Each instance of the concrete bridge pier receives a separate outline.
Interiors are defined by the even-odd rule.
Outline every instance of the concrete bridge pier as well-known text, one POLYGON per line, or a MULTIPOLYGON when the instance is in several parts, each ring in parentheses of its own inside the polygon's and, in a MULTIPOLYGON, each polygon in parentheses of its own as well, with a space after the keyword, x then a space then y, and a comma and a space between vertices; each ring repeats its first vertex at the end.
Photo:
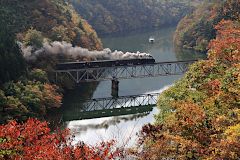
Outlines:
POLYGON ((119 96, 118 94, 119 88, 119 81, 117 79, 113 79, 112 82, 112 92, 111 93, 112 97, 116 97, 115 98, 119 96))

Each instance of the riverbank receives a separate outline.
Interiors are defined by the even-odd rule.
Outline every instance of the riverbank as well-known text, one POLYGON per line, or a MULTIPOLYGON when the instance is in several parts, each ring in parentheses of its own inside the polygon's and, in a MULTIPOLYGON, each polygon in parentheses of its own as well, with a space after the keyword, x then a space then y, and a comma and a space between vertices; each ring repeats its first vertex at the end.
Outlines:
MULTIPOLYGON (((137 111, 133 114, 122 116, 121 115, 104 118, 96 118, 85 120, 80 120, 76 118, 81 116, 80 108, 84 108, 84 104, 78 100, 84 97, 87 99, 111 97, 111 82, 107 81, 103 81, 98 84, 95 89, 91 88, 85 87, 85 91, 80 91, 79 89, 75 89, 69 92, 67 96, 65 96, 63 103, 64 109, 59 113, 63 116, 64 127, 69 128, 74 132, 76 141, 81 140, 89 144, 93 145, 103 140, 117 139, 121 145, 126 143, 127 141, 132 145, 136 142, 137 134, 141 129, 141 127, 145 124, 154 122, 154 115, 160 111, 154 107, 151 112, 140 113, 137 111), (72 105, 72 101, 77 104, 77 108, 72 105), (127 140, 130 135, 132 136, 131 140, 127 140), (90 94, 85 94, 85 92, 90 92, 90 94)), ((137 51, 150 53, 158 61, 166 61, 187 60, 196 58, 197 57, 193 54, 176 53, 173 46, 173 35, 176 27, 168 28, 156 31, 137 33, 130 33, 129 35, 119 36, 103 37, 102 40, 104 48, 109 48, 112 50, 120 50, 126 52, 126 51, 137 52, 137 51), (155 36, 155 43, 151 44, 147 41, 150 36, 155 36)), ((163 90, 177 80, 181 78, 181 76, 170 76, 168 77, 145 78, 129 80, 121 80, 119 86, 119 96, 142 94, 152 92, 158 92, 163 90)))

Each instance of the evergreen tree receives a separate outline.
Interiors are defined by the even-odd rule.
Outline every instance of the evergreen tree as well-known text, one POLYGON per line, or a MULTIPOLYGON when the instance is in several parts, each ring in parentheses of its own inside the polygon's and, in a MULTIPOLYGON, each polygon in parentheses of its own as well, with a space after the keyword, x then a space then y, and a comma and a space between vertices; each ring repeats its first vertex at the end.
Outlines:
POLYGON ((9 31, 8 25, 1 21, 0 22, 0 84, 11 80, 15 80, 21 75, 25 72, 25 65, 23 57, 21 53, 21 51, 14 38, 14 34, 10 32, 9 31))

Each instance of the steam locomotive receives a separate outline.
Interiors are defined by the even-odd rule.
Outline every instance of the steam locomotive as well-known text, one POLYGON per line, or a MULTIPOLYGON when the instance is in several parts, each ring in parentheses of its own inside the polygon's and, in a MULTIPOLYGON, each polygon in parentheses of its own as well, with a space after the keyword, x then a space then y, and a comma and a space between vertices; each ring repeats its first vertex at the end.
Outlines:
POLYGON ((92 68, 107 67, 121 66, 132 65, 152 64, 155 63, 155 60, 151 55, 150 57, 138 59, 130 59, 112 60, 107 60, 97 61, 79 62, 70 62, 60 63, 56 65, 56 69, 59 70, 76 69, 92 68))

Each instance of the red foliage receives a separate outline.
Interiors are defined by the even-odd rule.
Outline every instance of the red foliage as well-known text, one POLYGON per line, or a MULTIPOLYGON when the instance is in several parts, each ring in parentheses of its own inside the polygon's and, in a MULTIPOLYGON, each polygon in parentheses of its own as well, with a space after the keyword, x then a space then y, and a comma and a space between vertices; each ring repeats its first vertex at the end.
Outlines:
POLYGON ((120 151, 117 149, 114 150, 114 141, 103 143, 99 146, 92 147, 87 145, 83 143, 79 143, 73 147, 71 144, 71 138, 66 138, 70 136, 68 130, 60 131, 55 133, 51 133, 49 128, 47 122, 41 122, 35 119, 30 119, 25 123, 19 125, 16 121, 12 121, 5 125, 0 125, 0 158, 7 159, 22 159, 26 160, 45 159, 68 160, 83 160, 87 159, 94 160, 108 159, 110 160, 115 158, 121 156, 120 151))
POLYGON ((143 148, 140 153, 139 159, 220 159, 240 159, 240 110, 239 106, 240 88, 240 38, 240 22, 227 21, 223 20, 215 27, 218 31, 216 39, 212 40, 210 44, 209 59, 195 63, 184 78, 174 86, 163 93, 158 100, 159 107, 161 111, 157 117, 157 122, 154 126, 150 125, 143 127, 140 137, 140 143, 143 148))

